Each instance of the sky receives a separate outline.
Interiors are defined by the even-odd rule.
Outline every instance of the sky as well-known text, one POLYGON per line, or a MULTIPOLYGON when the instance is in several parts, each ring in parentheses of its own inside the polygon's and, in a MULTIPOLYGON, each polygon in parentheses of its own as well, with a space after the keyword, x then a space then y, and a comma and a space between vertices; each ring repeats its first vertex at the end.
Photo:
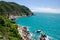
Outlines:
POLYGON ((27 7, 32 11, 39 12, 50 12, 55 13, 53 12, 58 13, 60 13, 60 0, 3 0, 6 1, 11 2, 15 2, 21 5, 25 5, 27 7))

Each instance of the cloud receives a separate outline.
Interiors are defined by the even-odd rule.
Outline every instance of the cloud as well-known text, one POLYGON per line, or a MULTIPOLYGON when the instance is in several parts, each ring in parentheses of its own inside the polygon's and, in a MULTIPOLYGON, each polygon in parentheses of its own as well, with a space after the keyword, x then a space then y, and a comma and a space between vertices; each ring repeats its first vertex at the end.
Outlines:
POLYGON ((36 8, 35 8, 30 9, 34 12, 44 12, 55 13, 60 13, 60 9, 56 9, 50 8, 42 8, 38 7, 36 8))

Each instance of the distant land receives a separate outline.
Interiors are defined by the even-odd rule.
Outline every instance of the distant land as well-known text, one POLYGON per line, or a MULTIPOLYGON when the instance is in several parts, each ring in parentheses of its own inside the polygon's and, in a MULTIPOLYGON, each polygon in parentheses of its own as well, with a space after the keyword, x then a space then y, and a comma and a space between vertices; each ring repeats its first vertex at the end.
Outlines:
POLYGON ((30 9, 23 5, 20 5, 14 2, 10 2, 0 1, 0 15, 8 16, 9 15, 21 16, 26 15, 26 16, 33 15, 33 14, 30 10, 30 9))

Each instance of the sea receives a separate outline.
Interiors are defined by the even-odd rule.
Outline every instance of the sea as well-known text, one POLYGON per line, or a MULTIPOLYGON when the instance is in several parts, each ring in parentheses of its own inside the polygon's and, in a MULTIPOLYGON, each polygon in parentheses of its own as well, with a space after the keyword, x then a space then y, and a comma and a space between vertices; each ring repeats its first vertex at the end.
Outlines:
POLYGON ((17 24, 21 25, 19 26, 24 26, 28 28, 30 33, 32 33, 34 36, 35 40, 38 40, 41 35, 41 33, 37 33, 37 30, 41 30, 42 32, 42 34, 44 34, 48 36, 51 40, 60 40, 60 14, 58 13, 50 13, 38 12, 32 12, 35 14, 33 16, 29 16, 18 18, 15 20, 17 24))

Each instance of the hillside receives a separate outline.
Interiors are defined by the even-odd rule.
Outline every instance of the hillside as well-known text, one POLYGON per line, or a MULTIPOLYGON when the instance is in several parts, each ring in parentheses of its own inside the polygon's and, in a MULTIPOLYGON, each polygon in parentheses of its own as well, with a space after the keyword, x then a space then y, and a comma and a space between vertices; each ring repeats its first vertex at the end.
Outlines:
POLYGON ((20 16, 27 15, 25 16, 33 15, 33 14, 30 10, 30 9, 22 5, 16 4, 18 3, 10 2, 0 1, 0 15, 6 16, 11 15, 20 16))
POLYGON ((21 36, 19 35, 18 30, 17 31, 18 26, 10 20, 9 19, 2 16, 0 16, 0 40, 22 40, 21 36), (14 26, 14 24, 15 24, 15 25, 14 26))
POLYGON ((22 5, 17 4, 13 2, 10 2, 0 1, 0 40, 23 40, 21 36, 19 34, 18 29, 17 31, 18 26, 13 22, 11 22, 13 21, 7 18, 11 15, 18 16, 25 16, 23 15, 28 16, 34 15, 33 14, 30 10, 30 9, 22 5))

